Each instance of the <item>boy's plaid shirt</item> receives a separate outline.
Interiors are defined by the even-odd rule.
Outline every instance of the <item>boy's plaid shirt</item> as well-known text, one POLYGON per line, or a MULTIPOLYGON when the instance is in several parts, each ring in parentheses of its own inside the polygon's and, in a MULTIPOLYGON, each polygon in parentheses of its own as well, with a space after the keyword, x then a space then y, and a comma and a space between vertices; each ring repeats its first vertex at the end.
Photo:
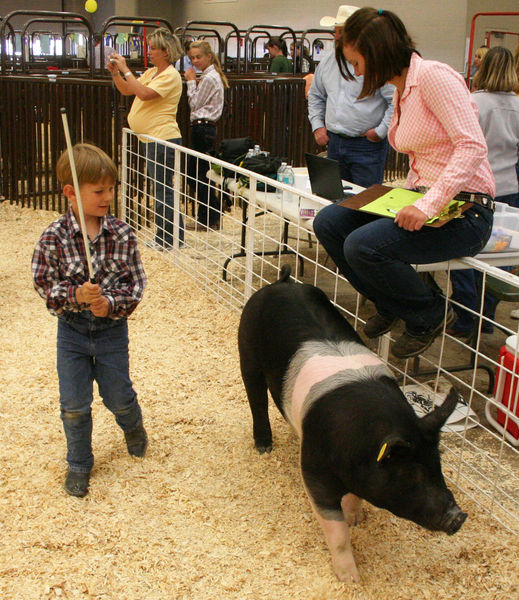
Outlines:
MULTIPOLYGON (((32 269, 35 288, 46 301, 48 310, 55 316, 67 311, 77 312, 89 309, 87 304, 77 304, 76 291, 89 277, 82 233, 71 208, 62 217, 50 225, 43 233, 35 248, 32 260, 32 269)), ((95 280, 100 286, 110 305, 109 318, 122 318, 130 315, 142 298, 146 282, 146 276, 142 264, 135 234, 127 224, 113 216, 108 215, 102 219, 99 235, 89 244, 95 280)))

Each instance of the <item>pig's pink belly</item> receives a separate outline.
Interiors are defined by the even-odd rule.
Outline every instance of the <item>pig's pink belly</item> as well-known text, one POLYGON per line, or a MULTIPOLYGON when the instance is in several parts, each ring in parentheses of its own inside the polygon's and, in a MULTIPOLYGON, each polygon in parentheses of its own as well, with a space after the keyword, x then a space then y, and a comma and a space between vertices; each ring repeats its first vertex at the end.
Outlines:
MULTIPOLYGON (((301 425, 304 415, 311 406, 304 404, 313 386, 322 382, 331 377, 346 371, 348 372, 344 382, 352 382, 365 376, 366 368, 373 367, 382 374, 391 375, 380 359, 358 343, 351 346, 356 350, 362 350, 358 353, 349 355, 319 355, 311 356, 304 361, 297 374, 291 373, 295 378, 290 382, 289 389, 284 388, 284 396, 283 404, 285 413, 288 420, 301 437, 301 425), (285 395, 285 390, 289 393, 285 395)), ((337 382, 342 383, 339 378, 337 382)))

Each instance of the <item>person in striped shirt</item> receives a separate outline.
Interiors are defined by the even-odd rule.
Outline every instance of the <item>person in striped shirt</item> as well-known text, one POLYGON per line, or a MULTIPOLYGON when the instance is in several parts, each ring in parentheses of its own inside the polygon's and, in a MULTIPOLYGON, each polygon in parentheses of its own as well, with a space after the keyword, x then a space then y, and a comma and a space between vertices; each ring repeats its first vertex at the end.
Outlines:
POLYGON ((316 235, 343 274, 356 289, 374 303, 378 312, 365 323, 364 332, 368 338, 375 338, 391 330, 399 318, 407 325, 404 333, 392 343, 391 352, 395 357, 403 359, 419 355, 428 348, 443 329, 454 321, 455 315, 451 307, 446 312, 444 295, 424 282, 413 266, 475 255, 482 250, 491 234, 495 183, 488 159, 487 145, 478 120, 477 109, 463 78, 448 65, 435 61, 422 59, 401 20, 391 11, 362 8, 353 13, 346 22, 342 37, 344 67, 351 63, 357 76, 364 75, 364 84, 359 98, 367 97, 387 82, 396 87, 393 99, 394 111, 388 134, 389 141, 396 150, 408 154, 410 167, 406 187, 423 192, 424 196, 398 212, 393 220, 346 208, 336 204, 328 206, 319 212, 314 222, 316 235), (461 218, 454 218, 437 227, 424 226, 428 219, 439 215, 454 198, 472 203, 461 218))
MULTIPOLYGON (((187 82, 187 92, 190 109, 191 137, 191 148, 205 154, 212 152, 215 146, 216 134, 216 123, 222 114, 224 105, 224 89, 229 87, 228 81, 223 71, 218 57, 214 52, 209 43, 204 41, 196 41, 191 43, 189 53, 194 68, 190 68, 185 71, 185 78, 187 82), (197 83, 196 69, 202 72, 197 83)), ((210 188, 206 174, 209 169, 209 163, 205 160, 190 156, 188 160, 188 181, 196 196, 198 205, 196 222, 188 223, 186 228, 199 231, 205 231, 209 229, 219 229, 222 211, 220 206, 220 202, 214 190, 210 188)))
POLYGON ((58 318, 57 359, 61 414, 67 445, 68 469, 64 488, 69 495, 82 497, 87 494, 94 459, 91 446, 92 426, 91 406, 93 399, 93 382, 96 381, 104 404, 114 414, 117 424, 123 430, 129 455, 144 457, 147 445, 147 435, 143 425, 142 412, 129 375, 128 336, 127 320, 142 299, 146 281, 135 235, 128 225, 107 212, 113 199, 117 172, 115 164, 102 150, 89 144, 76 144, 73 149, 95 282, 90 282, 76 196, 68 152, 62 153, 57 164, 57 176, 71 205, 66 213, 44 230, 36 246, 32 258, 32 270, 35 289, 44 300, 49 311, 58 318))

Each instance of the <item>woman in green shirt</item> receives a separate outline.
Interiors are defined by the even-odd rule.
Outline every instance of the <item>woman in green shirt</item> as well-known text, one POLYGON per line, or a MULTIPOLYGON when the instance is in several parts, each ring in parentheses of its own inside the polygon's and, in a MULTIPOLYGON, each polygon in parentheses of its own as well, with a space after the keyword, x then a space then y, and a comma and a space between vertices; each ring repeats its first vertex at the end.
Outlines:
POLYGON ((278 38, 271 38, 266 45, 266 47, 272 59, 269 68, 269 72, 277 74, 282 73, 289 73, 293 71, 292 64, 287 58, 288 53, 286 43, 278 38))

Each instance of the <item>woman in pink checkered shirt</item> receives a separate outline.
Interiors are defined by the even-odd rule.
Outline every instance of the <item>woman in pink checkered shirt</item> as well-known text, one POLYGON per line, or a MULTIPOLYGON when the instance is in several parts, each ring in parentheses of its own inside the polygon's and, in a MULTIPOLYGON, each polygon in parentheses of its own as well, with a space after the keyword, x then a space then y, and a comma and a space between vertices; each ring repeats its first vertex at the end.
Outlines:
POLYGON ((382 85, 389 82, 396 87, 393 101, 395 108, 388 135, 389 142, 398 151, 408 154, 410 167, 406 187, 425 193, 415 203, 400 210, 393 220, 353 210, 334 204, 322 209, 314 221, 315 233, 342 273, 356 289, 375 304, 377 313, 366 322, 364 330, 367 337, 374 338, 390 331, 400 318, 406 323, 405 332, 391 345, 391 352, 398 358, 409 358, 423 353, 448 324, 454 322, 454 313, 439 289, 432 289, 419 276, 413 266, 475 255, 484 247, 491 233, 495 184, 488 160, 486 142, 478 121, 476 107, 462 77, 447 64, 422 59, 401 20, 391 11, 361 8, 346 21, 342 37, 345 78, 350 75, 349 67, 354 69, 356 76, 364 76, 364 85, 358 101, 369 96, 382 85), (453 219, 438 227, 424 226, 427 220, 440 214, 453 198, 473 202, 460 218, 453 219))

